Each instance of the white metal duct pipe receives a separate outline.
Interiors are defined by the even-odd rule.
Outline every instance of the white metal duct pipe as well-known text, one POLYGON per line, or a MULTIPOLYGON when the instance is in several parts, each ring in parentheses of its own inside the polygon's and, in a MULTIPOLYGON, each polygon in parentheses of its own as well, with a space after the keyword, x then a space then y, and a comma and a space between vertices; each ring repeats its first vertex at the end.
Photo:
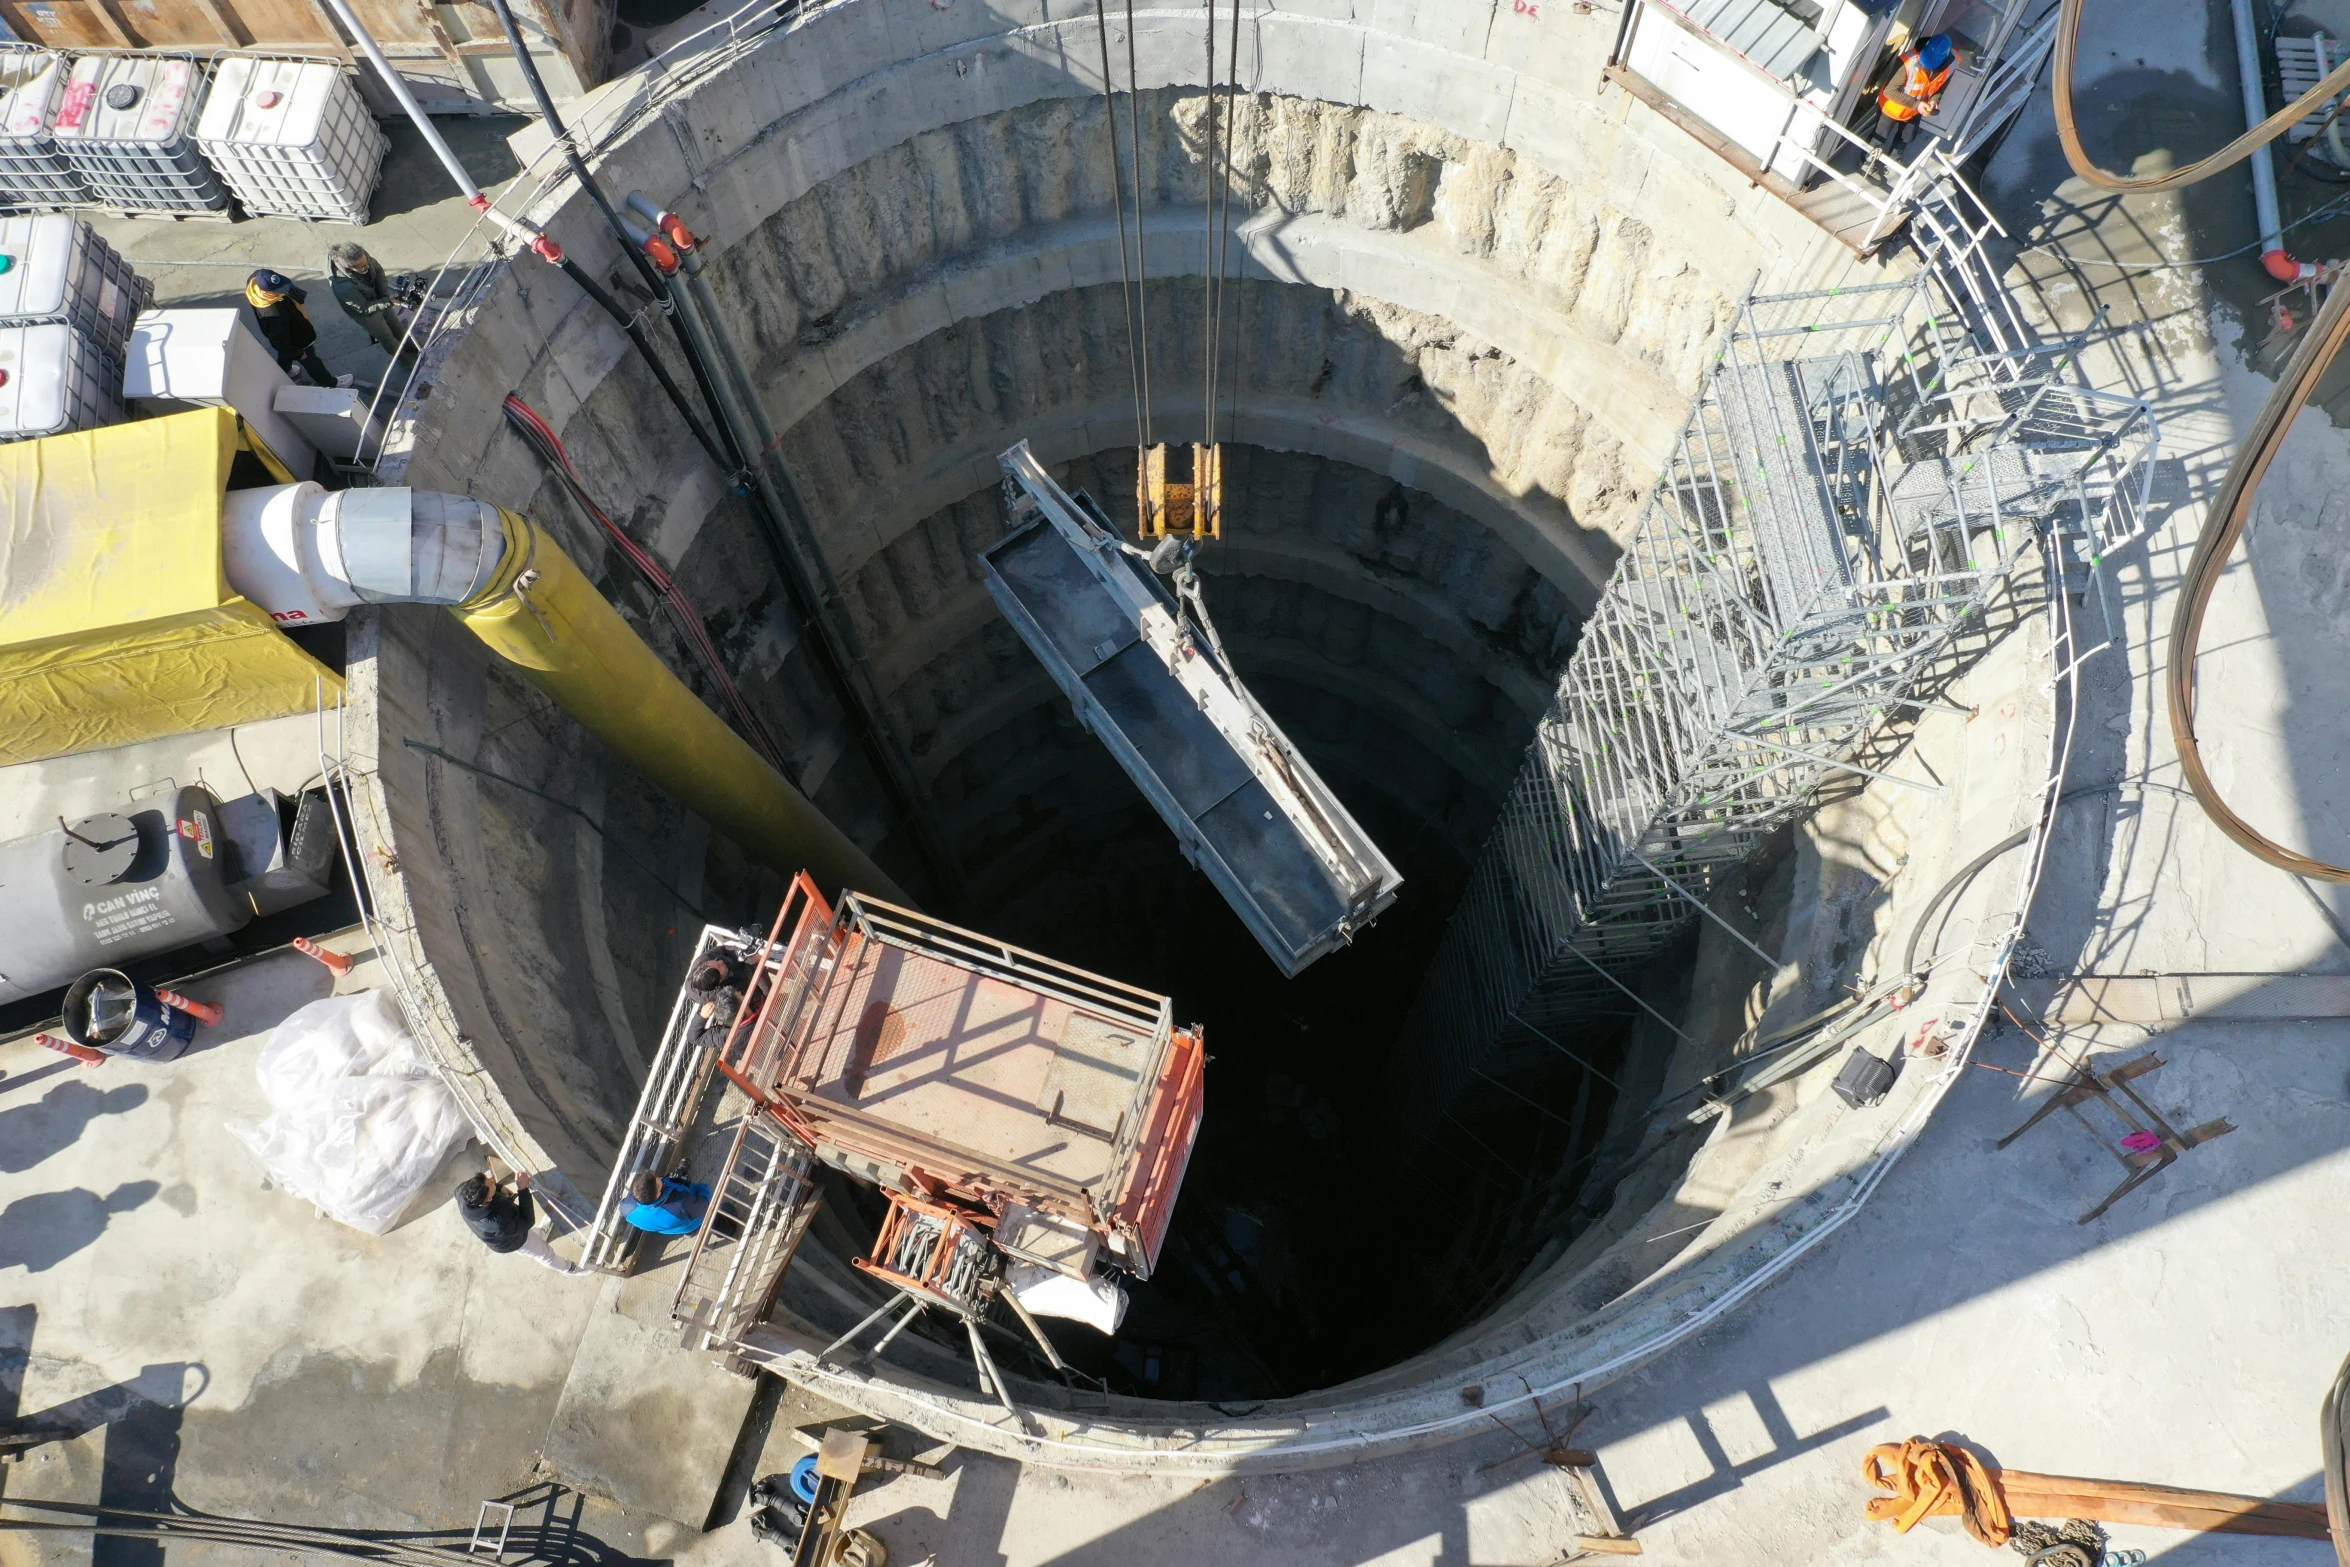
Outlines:
POLYGON ((496 656, 531 680, 608 749, 681 804, 696 811, 758 861, 785 875, 807 869, 829 895, 846 887, 900 900, 905 894, 859 847, 686 687, 545 532, 527 519, 469 497, 394 487, 326 493, 313 483, 229 492, 223 525, 223 562, 232 586, 287 627, 339 621, 357 604, 443 605, 496 656))
POLYGON ((500 509, 469 497, 398 487, 329 492, 309 483, 227 492, 223 513, 223 563, 231 585, 286 627, 342 620, 350 608, 363 603, 415 603, 454 606, 466 602, 488 586, 507 547, 500 509))

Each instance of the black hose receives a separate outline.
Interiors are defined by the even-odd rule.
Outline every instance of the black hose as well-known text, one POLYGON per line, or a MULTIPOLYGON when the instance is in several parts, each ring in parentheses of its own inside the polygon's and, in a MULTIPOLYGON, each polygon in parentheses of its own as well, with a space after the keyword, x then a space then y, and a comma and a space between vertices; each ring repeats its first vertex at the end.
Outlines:
MULTIPOLYGON (((726 417, 715 379, 720 371, 704 362, 683 322, 672 307, 665 312, 714 423, 732 457, 722 465, 750 494, 756 519, 782 581, 803 618, 819 632, 815 642, 841 697, 845 716, 858 731, 882 781, 930 851, 933 867, 951 887, 960 883, 953 861, 931 826, 907 766, 901 767, 885 734, 883 715, 856 691, 848 665, 859 660, 848 648, 832 646, 842 615, 837 584, 802 583, 792 567, 783 528, 795 522, 813 543, 815 530, 787 469, 775 474, 787 516, 775 516, 749 475, 768 455, 747 450, 726 417)), ((656 299, 667 305, 672 294, 668 282, 651 263, 601 189, 553 103, 506 0, 486 0, 500 20, 514 58, 529 87, 544 122, 578 181, 656 299)))
MULTIPOLYGON (((1919 971, 1917 953, 1924 931, 1942 905, 1999 856, 2028 841, 2037 828, 2027 827, 2016 832, 1983 852, 1950 878, 1937 890, 1913 925, 1904 953, 1903 972, 1914 977, 1919 971)), ((2082 786, 2066 792, 2057 799, 2059 806, 2085 796, 2118 792, 2125 786, 2121 782, 2082 786)))
POLYGON ((83 1532, 104 1536, 230 1544, 256 1549, 297 1551, 343 1559, 398 1562, 415 1567, 436 1567, 464 1563, 467 1554, 453 1546, 442 1546, 388 1534, 288 1524, 194 1511, 158 1512, 66 1502, 10 1497, 6 1505, 69 1515, 59 1520, 0 1517, 0 1530, 32 1532, 83 1532))
POLYGON ((561 264, 562 270, 621 326, 653 373, 692 434, 722 473, 735 471, 739 465, 727 450, 720 448, 688 402, 682 391, 642 330, 639 321, 593 279, 585 270, 567 256, 561 264))
POLYGON ((713 377, 714 370, 703 363, 683 325, 669 306, 670 285, 631 237, 584 160, 550 96, 506 0, 487 0, 503 27, 514 58, 531 91, 545 125, 564 156, 576 180, 597 207, 623 253, 629 258, 652 297, 661 303, 716 429, 720 431, 732 460, 720 464, 731 475, 744 475, 750 466, 750 454, 741 450, 724 416, 713 377))

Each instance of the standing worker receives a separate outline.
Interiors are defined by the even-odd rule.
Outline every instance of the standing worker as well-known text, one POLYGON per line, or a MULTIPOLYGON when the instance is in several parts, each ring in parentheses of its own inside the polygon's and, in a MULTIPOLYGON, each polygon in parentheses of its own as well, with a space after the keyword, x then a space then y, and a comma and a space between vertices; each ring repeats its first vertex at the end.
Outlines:
POLYGON ((1878 109, 1896 137, 1907 135, 1909 127, 1922 117, 1934 113, 1952 75, 1957 53, 1948 34, 1936 34, 1902 49, 1878 97, 1878 109))
POLYGON ((560 1274, 575 1275, 585 1271, 553 1251, 544 1235, 533 1228, 536 1215, 534 1199, 529 1194, 530 1177, 524 1171, 511 1174, 510 1183, 486 1171, 472 1176, 455 1188, 456 1201, 462 1221, 492 1252, 501 1254, 520 1253, 560 1274))
MULTIPOLYGON (((328 252, 331 289, 342 309, 386 352, 397 357, 403 353, 404 324, 390 283, 380 263, 357 243, 343 242, 332 245, 328 252)), ((412 345, 404 351, 412 355, 412 345)))
POLYGON ((263 335, 274 351, 281 368, 290 370, 298 365, 316 386, 335 387, 339 381, 315 351, 317 332, 302 306, 307 294, 282 274, 266 268, 254 271, 245 287, 246 299, 256 316, 263 335))
POLYGON ((644 1171, 633 1178, 627 1190, 633 1204, 622 1213, 625 1222, 638 1230, 659 1235, 691 1235, 699 1229, 711 1194, 711 1187, 672 1176, 664 1178, 644 1171))

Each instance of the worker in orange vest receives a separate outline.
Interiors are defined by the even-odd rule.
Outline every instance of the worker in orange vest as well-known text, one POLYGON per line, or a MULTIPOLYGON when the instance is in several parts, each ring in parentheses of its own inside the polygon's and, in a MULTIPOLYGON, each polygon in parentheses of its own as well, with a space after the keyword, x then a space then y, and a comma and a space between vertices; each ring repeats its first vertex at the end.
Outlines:
POLYGON ((1957 55, 1949 35, 1937 33, 1902 50, 1892 74, 1879 93, 1878 107, 1885 119, 1901 126, 1933 112, 1951 77, 1957 55))

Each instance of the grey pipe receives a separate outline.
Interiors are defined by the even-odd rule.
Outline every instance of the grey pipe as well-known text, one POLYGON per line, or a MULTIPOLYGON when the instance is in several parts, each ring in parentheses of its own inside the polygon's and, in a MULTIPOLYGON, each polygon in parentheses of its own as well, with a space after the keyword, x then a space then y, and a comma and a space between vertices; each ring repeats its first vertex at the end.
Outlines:
POLYGON ((478 184, 457 158, 367 29, 359 20, 347 0, 326 0, 327 5, 372 64, 389 90, 470 202, 481 196, 478 184))

